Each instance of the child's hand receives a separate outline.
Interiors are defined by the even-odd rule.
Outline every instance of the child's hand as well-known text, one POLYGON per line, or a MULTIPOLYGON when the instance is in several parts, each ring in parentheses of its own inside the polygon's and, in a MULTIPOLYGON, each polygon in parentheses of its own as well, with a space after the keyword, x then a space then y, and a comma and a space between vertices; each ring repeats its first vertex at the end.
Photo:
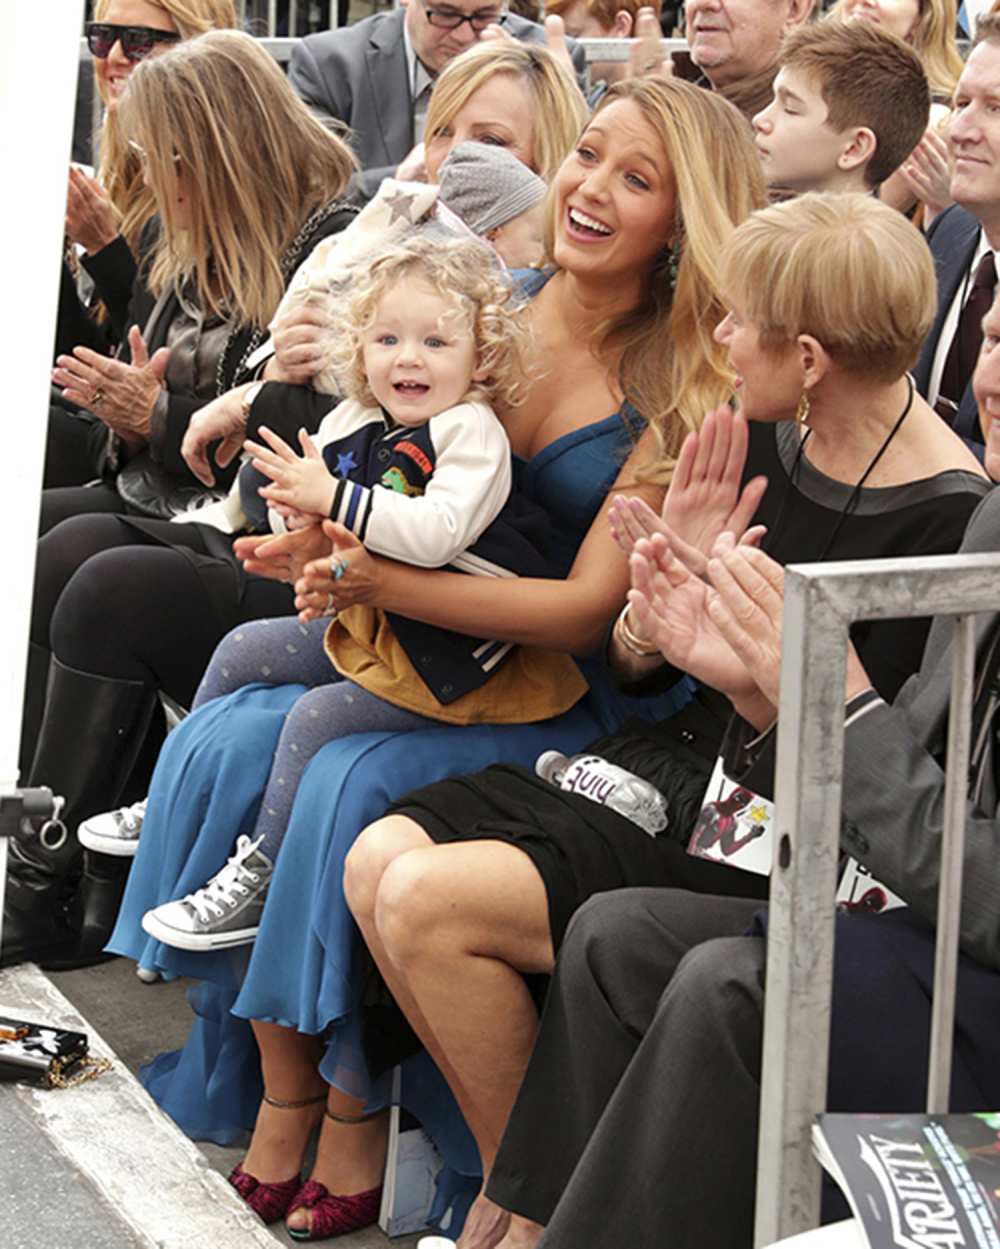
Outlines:
POLYGON ((275 503, 271 505, 271 510, 281 517, 288 532, 320 524, 325 517, 314 514, 302 512, 295 508, 284 504, 275 503))
POLYGON ((305 429, 299 430, 299 441, 304 454, 300 457, 276 434, 262 426, 259 432, 267 443, 267 448, 249 440, 243 444, 252 457, 253 466, 273 481, 271 486, 261 488, 259 493, 272 505, 281 504, 289 506, 298 512, 327 517, 333 502, 335 482, 305 429))

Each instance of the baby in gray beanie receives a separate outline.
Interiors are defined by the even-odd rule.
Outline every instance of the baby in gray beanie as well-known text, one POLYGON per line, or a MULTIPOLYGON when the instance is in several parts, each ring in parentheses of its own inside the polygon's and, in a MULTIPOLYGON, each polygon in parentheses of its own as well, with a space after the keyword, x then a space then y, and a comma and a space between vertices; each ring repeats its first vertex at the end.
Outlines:
POLYGON ((454 147, 439 169, 439 199, 467 224, 473 232, 491 243, 509 268, 527 268, 539 264, 543 256, 545 182, 505 148, 467 140, 454 147))

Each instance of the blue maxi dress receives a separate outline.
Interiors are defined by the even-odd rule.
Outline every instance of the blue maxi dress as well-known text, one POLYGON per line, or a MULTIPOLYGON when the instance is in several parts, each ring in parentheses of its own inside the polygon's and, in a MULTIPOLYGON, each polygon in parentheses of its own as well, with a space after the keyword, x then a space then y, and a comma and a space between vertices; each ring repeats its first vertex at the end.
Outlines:
MULTIPOLYGON (((542 751, 556 748, 570 755, 636 713, 656 720, 681 707, 691 694, 685 681, 664 697, 633 701, 617 691, 599 661, 583 663, 591 692, 569 712, 537 725, 446 726, 402 734, 364 733, 330 743, 317 754, 303 775, 255 944, 226 952, 186 952, 151 940, 140 927, 144 911, 202 886, 226 861, 239 834, 251 831, 285 714, 305 687, 252 685, 203 705, 169 735, 157 765, 139 848, 109 949, 170 976, 187 976, 199 982, 188 996, 196 1017, 184 1049, 157 1057, 145 1070, 144 1083, 156 1101, 191 1137, 229 1144, 254 1123, 261 1091, 258 1056, 248 1020, 271 1021, 328 1039, 323 1077, 353 1095, 384 1103, 386 1087, 370 1082, 362 1046, 359 1003, 365 963, 359 935, 343 898, 341 880, 344 857, 360 831, 380 816, 392 800, 436 779, 473 772, 498 761, 531 765, 542 751)), ((528 461, 514 461, 518 486, 545 507, 551 517, 552 560, 566 572, 632 445, 637 416, 627 405, 622 411, 562 437, 528 461)), ((464 1175, 479 1174, 478 1154, 445 1085, 426 1057, 404 1067, 404 1102, 417 1114, 453 1169, 464 1175)))

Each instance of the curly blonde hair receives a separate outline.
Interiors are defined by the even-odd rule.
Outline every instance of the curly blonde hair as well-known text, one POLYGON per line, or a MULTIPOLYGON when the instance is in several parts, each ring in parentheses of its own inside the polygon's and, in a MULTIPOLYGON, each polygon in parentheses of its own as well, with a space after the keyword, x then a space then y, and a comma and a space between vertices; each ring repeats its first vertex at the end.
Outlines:
POLYGON ((529 341, 520 303, 498 265, 496 256, 488 245, 473 238, 449 237, 438 231, 418 231, 366 255, 335 297, 334 315, 339 331, 331 350, 331 365, 347 397, 354 398, 366 406, 378 406, 364 369, 363 338, 377 318, 379 305, 388 291, 404 278, 415 278, 430 285, 454 309, 444 316, 461 318, 470 328, 477 352, 476 370, 484 372, 486 377, 471 384, 467 397, 477 397, 500 409, 518 405, 523 401, 529 341))

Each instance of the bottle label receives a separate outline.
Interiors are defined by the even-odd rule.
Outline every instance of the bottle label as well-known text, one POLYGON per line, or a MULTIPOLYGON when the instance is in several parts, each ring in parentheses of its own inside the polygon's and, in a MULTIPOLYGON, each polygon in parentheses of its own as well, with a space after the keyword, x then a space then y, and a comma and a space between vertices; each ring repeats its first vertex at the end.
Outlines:
POLYGON ((667 828, 668 821, 665 798, 648 782, 596 755, 585 755, 570 761, 559 781, 559 787, 566 791, 576 793, 614 810, 652 837, 667 828))

